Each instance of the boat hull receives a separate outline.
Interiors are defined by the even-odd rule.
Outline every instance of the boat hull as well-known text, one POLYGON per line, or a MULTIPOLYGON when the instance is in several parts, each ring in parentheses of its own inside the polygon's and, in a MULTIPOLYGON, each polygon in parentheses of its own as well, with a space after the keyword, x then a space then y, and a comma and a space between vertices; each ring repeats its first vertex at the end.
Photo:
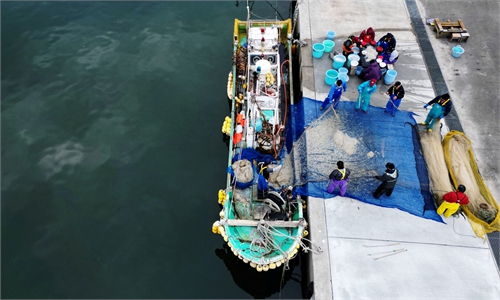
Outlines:
POLYGON ((294 197, 291 188, 285 189, 281 188, 274 192, 276 198, 282 200, 273 205, 267 190, 267 183, 263 179, 263 161, 267 169, 270 160, 277 162, 284 160, 284 128, 286 124, 287 108, 293 101, 291 78, 291 37, 292 27, 291 20, 279 21, 241 21, 235 18, 233 37, 233 63, 232 74, 228 78, 228 95, 231 101, 230 124, 224 124, 223 129, 229 136, 228 172, 226 189, 219 191, 219 202, 222 206, 219 220, 214 223, 212 231, 221 235, 234 254, 243 261, 258 271, 265 271, 286 265, 290 259, 294 258, 303 244, 302 240, 307 234, 307 223, 303 215, 304 203, 300 197, 294 197), (266 189, 262 188, 261 184, 266 184, 266 189))

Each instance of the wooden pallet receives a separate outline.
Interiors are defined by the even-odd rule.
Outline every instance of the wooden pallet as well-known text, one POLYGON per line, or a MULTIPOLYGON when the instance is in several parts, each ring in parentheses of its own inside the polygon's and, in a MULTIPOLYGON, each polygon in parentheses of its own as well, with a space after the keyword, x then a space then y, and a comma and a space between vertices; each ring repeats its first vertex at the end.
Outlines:
MULTIPOLYGON (((434 21, 435 26, 434 27, 434 28, 436 32, 436 38, 440 38, 444 35, 456 33, 457 34, 466 34, 467 38, 463 41, 466 41, 469 36, 469 35, 465 26, 461 20, 459 18, 457 22, 452 22, 448 19, 446 22, 440 21, 437 17, 434 21)), ((461 38, 460 41, 462 40, 461 38)))

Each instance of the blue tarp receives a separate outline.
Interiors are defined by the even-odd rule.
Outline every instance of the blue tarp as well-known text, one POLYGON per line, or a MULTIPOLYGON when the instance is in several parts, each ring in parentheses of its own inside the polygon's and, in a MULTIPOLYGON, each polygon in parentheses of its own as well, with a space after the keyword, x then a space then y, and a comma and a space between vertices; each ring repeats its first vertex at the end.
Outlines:
MULTIPOLYGON (((424 159, 420 152, 420 146, 418 132, 414 130, 415 122, 412 112, 399 111, 394 118, 389 114, 384 112, 384 108, 370 106, 368 114, 364 114, 361 110, 355 111, 355 103, 348 101, 340 101, 334 116, 339 123, 343 133, 359 141, 361 150, 354 153, 347 154, 337 149, 329 152, 334 157, 325 157, 326 160, 331 160, 331 166, 335 165, 337 160, 343 160, 346 165, 352 172, 346 196, 368 203, 384 207, 396 208, 417 216, 442 222, 441 217, 435 212, 436 208, 429 188, 428 175, 424 159), (372 193, 381 182, 374 178, 374 174, 383 175, 387 161, 394 163, 399 172, 399 179, 393 193, 390 197, 383 195, 378 199, 373 198, 372 193), (366 156, 369 151, 374 156, 366 156)), ((325 112, 318 110, 322 102, 307 98, 303 98, 300 102, 293 106, 291 111, 293 123, 288 129, 288 136, 287 146, 298 140, 309 125, 325 114, 334 113, 330 108, 325 112)), ((302 178, 296 181, 308 183, 296 188, 298 193, 303 196, 311 196, 321 198, 330 198, 338 194, 338 190, 331 194, 325 192, 328 181, 327 174, 318 175, 313 166, 308 166, 301 174, 302 178)), ((309 158, 302 156, 299 163, 303 165, 307 165, 309 158)))

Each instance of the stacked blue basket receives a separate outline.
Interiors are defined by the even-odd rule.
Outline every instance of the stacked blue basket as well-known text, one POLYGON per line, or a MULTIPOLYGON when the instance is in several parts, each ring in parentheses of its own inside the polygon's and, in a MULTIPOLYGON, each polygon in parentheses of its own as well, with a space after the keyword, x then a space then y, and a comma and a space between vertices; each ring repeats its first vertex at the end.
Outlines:
POLYGON ((337 79, 339 75, 339 74, 336 70, 330 69, 326 71, 325 83, 329 85, 332 85, 337 79))
POLYGON ((340 54, 335 56, 334 55, 333 62, 333 68, 337 70, 338 69, 344 66, 344 65, 346 61, 346 57, 344 55, 340 54))

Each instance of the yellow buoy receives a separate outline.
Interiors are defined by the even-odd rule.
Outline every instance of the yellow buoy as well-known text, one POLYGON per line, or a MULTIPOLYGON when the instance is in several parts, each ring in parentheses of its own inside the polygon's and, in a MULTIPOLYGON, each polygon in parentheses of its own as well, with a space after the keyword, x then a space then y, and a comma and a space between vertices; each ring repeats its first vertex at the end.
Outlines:
POLYGON ((308 231, 306 230, 304 230, 303 233, 303 237, 306 237, 308 235, 308 231))
POLYGON ((246 263, 250 262, 246 259, 244 258, 243 258, 243 262, 246 263))
POLYGON ((263 271, 268 271, 269 270, 269 266, 268 265, 264 265, 262 268, 263 271))
POLYGON ((280 267, 282 263, 283 262, 280 261, 276 262, 276 267, 280 267))
POLYGON ((212 231, 215 235, 216 234, 218 229, 219 223, 219 221, 215 221, 212 226, 212 231))
POLYGON ((250 265, 251 267, 255 268, 258 266, 253 262, 251 262, 250 265))
POLYGON ((276 269, 277 266, 276 263, 270 263, 269 265, 269 269, 276 269))
POLYGON ((258 272, 262 272, 263 268, 261 265, 258 265, 256 268, 258 272))

